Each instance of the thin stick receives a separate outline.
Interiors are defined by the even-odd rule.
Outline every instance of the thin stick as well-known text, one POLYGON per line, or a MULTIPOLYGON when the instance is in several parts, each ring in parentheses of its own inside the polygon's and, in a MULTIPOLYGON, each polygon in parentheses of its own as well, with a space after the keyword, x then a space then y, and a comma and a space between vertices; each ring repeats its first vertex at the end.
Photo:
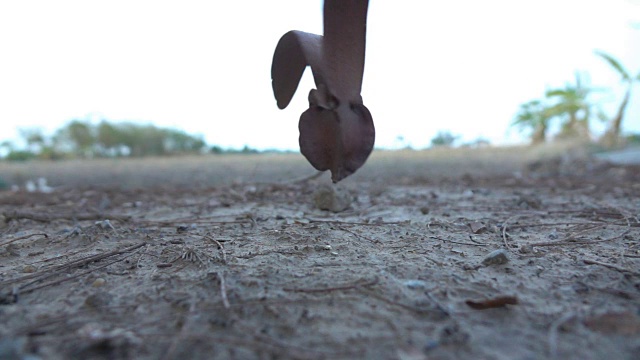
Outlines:
POLYGON ((568 313, 563 316, 555 321, 551 324, 548 337, 549 351, 550 358, 554 359, 558 357, 558 333, 559 329, 562 325, 575 317, 575 313, 568 313))
POLYGON ((531 247, 558 246, 571 245, 586 245, 591 244, 611 241, 616 240, 624 236, 630 232, 630 229, 627 229, 620 234, 609 238, 597 240, 585 241, 570 241, 570 238, 564 240, 553 242, 543 242, 531 244, 527 244, 526 246, 531 247))
POLYGON ((381 242, 378 240, 374 240, 365 236, 358 234, 352 231, 341 226, 338 226, 339 229, 343 231, 347 232, 359 238, 361 238, 369 241, 375 244, 379 244, 381 242))
POLYGON ((503 224, 502 229, 502 235, 504 244, 506 249, 510 251, 510 247, 507 240, 507 232, 506 234, 507 228, 507 223, 512 220, 514 220, 520 217, 520 215, 517 215, 507 219, 503 224))
POLYGON ((43 236, 48 239, 48 235, 45 233, 35 233, 37 234, 32 234, 19 237, 8 241, 4 243, 0 244, 0 247, 3 246, 10 244, 17 241, 29 238, 35 236, 43 236))
POLYGON ((429 236, 429 238, 451 243, 455 244, 471 246, 479 246, 484 247, 482 246, 487 246, 486 244, 476 243, 458 242, 459 241, 450 240, 435 236, 429 236))
POLYGON ((80 273, 75 275, 47 283, 28 289, 22 289, 19 291, 23 294, 32 292, 36 290, 50 286, 57 285, 83 276, 93 272, 107 267, 115 263, 120 262, 138 253, 137 251, 110 262, 102 266, 89 270, 80 273))
POLYGON ((313 180, 319 177, 326 172, 324 171, 319 171, 314 174, 307 176, 296 178, 281 182, 284 184, 297 184, 307 182, 311 180, 313 180))
POLYGON ((202 224, 213 224, 217 225, 236 224, 240 224, 251 223, 251 219, 242 220, 220 221, 210 221, 205 219, 199 220, 201 219, 188 220, 181 219, 177 220, 156 221, 152 220, 139 220, 135 222, 151 226, 158 226, 160 227, 167 226, 171 227, 177 224, 188 222, 202 224))
POLYGON ((634 275, 640 276, 640 272, 638 272, 624 268, 615 265, 587 259, 582 260, 585 264, 592 265, 598 265, 606 267, 620 272, 633 274, 634 275))
POLYGON ((90 213, 75 214, 71 213, 41 213, 15 210, 10 212, 8 211, 3 213, 6 221, 12 220, 27 219, 40 222, 50 222, 54 220, 65 220, 76 221, 95 220, 112 219, 122 221, 128 221, 132 217, 124 215, 122 216, 112 214, 90 213))
MULTIPOLYGON (((21 277, 0 282, 0 287, 1 287, 18 282, 31 279, 38 279, 34 282, 41 281, 60 272, 73 267, 78 267, 113 256, 121 254, 138 249, 139 248, 147 244, 143 242, 124 249, 112 251, 110 252, 91 256, 72 261, 69 263, 58 266, 49 271, 44 271, 28 275, 21 277)), ((28 284, 22 285, 27 287, 28 284)))
POLYGON ((226 254, 223 246, 222 243, 215 239, 211 236, 210 235, 206 235, 203 237, 213 242, 217 245, 219 250, 220 250, 222 262, 225 264, 227 263, 226 256, 226 254))
POLYGON ((327 292, 356 289, 358 288, 372 286, 379 282, 379 278, 376 276, 373 280, 367 281, 360 280, 354 284, 333 287, 323 288, 284 288, 283 291, 294 292, 317 293, 327 292))
POLYGON ((324 223, 342 225, 351 225, 374 226, 394 225, 399 224, 405 224, 409 221, 386 222, 373 223, 357 222, 353 222, 334 220, 309 219, 308 219, 310 223, 324 223))
POLYGON ((225 279, 222 272, 218 272, 216 273, 220 281, 220 286, 222 302, 226 310, 230 308, 230 304, 227 296, 226 285, 225 279))
POLYGON ((548 223, 526 224, 515 224, 510 227, 513 229, 525 228, 534 227, 540 227, 561 226, 584 225, 603 226, 602 222, 556 222, 554 223, 548 223))

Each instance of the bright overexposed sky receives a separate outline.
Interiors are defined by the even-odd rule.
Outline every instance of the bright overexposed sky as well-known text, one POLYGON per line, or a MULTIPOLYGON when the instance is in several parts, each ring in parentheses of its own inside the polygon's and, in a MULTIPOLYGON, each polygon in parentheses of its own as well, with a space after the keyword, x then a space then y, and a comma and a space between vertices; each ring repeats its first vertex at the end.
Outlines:
MULTIPOLYGON (((157 0, 25 0, 0 2, 0 141, 17 138, 19 128, 42 127, 48 134, 72 119, 135 121, 173 127, 204 136, 208 143, 229 147, 298 149, 298 118, 307 107, 307 92, 314 86, 309 70, 288 109, 278 111, 271 87, 270 70, 273 51, 281 35, 293 29, 322 33, 322 0, 167 1, 157 0)), ((599 49, 616 56, 634 75, 640 72, 640 0, 470 0, 436 1, 414 0, 370 0, 366 62, 362 96, 372 114, 377 130, 376 147, 427 146, 438 130, 448 130, 467 141, 483 137, 499 144, 525 140, 515 130, 506 131, 521 103, 543 96, 545 90, 573 81, 575 70, 589 72, 591 85, 613 90, 599 95, 608 114, 612 117, 624 91, 618 75, 592 51, 599 49)), ((640 86, 636 85, 623 130, 640 132, 640 86)), ((594 126, 600 132, 604 125, 594 126)))

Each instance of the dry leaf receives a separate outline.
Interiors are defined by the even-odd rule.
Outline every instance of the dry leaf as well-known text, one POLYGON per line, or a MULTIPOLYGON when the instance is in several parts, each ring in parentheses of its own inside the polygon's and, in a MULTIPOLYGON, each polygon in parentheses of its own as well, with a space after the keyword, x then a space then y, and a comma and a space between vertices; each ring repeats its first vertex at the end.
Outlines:
POLYGON ((518 299, 514 296, 500 296, 494 298, 478 301, 471 300, 467 300, 465 303, 472 308, 478 310, 483 310, 493 308, 503 307, 507 305, 514 305, 518 304, 518 299))
POLYGON ((589 329, 596 331, 609 334, 630 335, 640 334, 640 317, 632 312, 623 312, 619 313, 607 313, 591 317, 585 320, 584 323, 589 329))

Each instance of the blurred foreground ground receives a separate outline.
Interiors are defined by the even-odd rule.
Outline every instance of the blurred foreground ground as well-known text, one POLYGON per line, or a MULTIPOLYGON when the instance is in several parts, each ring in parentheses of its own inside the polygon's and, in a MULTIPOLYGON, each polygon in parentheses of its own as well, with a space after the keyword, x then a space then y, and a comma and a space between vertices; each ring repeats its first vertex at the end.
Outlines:
POLYGON ((11 164, 0 164, 0 174, 7 183, 21 186, 20 190, 0 193, 0 358, 249 359, 282 358, 309 359, 541 359, 635 359, 640 349, 640 165, 614 165, 578 147, 475 149, 376 152, 356 175, 334 187, 327 175, 304 179, 315 172, 299 154, 11 164), (24 182, 44 176, 54 191, 45 193, 24 191, 24 182))

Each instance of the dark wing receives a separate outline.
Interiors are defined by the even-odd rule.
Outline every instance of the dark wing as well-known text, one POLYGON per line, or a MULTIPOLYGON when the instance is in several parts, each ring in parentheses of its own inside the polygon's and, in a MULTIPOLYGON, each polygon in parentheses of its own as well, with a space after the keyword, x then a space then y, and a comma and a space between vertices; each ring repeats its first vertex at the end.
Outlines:
POLYGON ((299 31, 289 31, 281 37, 278 43, 274 54, 271 71, 272 81, 272 85, 277 104, 280 109, 286 108, 290 102, 297 88, 306 67, 311 66, 316 83, 320 82, 321 45, 323 36, 299 31))

